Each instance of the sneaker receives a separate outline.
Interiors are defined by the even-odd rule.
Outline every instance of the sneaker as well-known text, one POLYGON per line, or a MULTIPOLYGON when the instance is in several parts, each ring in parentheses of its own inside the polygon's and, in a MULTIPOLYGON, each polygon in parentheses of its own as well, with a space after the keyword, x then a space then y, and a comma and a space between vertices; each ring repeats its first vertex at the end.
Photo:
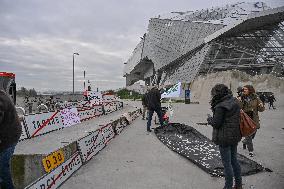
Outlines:
POLYGON ((252 157, 254 157, 254 153, 253 152, 249 152, 249 156, 252 157))
POLYGON ((152 132, 152 130, 151 129, 147 129, 147 132, 152 132))

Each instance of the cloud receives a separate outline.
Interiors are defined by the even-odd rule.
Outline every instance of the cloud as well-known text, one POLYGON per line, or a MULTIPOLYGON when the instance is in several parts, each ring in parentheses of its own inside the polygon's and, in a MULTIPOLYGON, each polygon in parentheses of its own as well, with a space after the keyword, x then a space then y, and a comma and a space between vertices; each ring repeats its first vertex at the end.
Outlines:
MULTIPOLYGON (((163 0, 124 0, 120 1, 114 0, 103 1, 97 0, 50 0, 46 1, 40 0, 0 0, 0 71, 12 72, 16 74, 16 79, 18 87, 24 86, 30 88, 34 88, 41 91, 46 90, 72 90, 72 58, 73 52, 77 52, 81 55, 75 57, 75 90, 82 90, 83 84, 83 71, 86 70, 86 79, 91 81, 93 86, 101 88, 102 90, 106 89, 123 87, 125 84, 125 80, 122 76, 124 63, 129 57, 142 36, 147 30, 148 22, 150 18, 159 14, 175 11, 193 10, 211 7, 214 5, 218 6, 238 1, 228 0, 219 0, 213 1, 209 0, 205 0, 201 3, 197 0, 181 0, 177 1, 163 0)), ((283 2, 276 0, 274 1, 264 1, 278 7, 283 2)))

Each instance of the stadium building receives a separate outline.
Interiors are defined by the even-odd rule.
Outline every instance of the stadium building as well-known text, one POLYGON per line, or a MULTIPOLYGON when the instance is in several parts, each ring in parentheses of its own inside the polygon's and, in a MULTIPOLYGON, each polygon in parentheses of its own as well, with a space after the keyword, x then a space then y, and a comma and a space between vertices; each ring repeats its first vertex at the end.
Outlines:
POLYGON ((143 80, 148 84, 170 85, 180 81, 183 83, 190 83, 196 76, 213 72, 237 69, 253 75, 260 74, 274 73, 280 76, 284 75, 283 67, 284 47, 284 7, 270 8, 264 3, 260 2, 252 3, 241 2, 236 4, 204 10, 183 12, 172 12, 166 15, 160 15, 150 19, 147 31, 138 43, 131 56, 125 64, 124 73, 127 87, 139 80, 143 80))

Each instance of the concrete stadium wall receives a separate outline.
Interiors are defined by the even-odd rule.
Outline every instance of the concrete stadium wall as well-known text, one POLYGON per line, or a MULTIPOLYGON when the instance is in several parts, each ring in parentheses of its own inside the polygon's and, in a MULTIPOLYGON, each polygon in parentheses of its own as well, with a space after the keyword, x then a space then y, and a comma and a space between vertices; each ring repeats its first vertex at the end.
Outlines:
POLYGON ((222 83, 230 87, 234 95, 236 95, 237 89, 239 86, 243 86, 247 84, 251 84, 255 87, 256 91, 263 92, 273 92, 277 100, 279 101, 275 103, 281 106, 284 106, 284 99, 283 101, 284 93, 284 78, 276 77, 270 74, 252 76, 240 71, 223 71, 225 72, 220 72, 209 74, 205 76, 198 76, 194 81, 191 86, 191 100, 200 102, 202 104, 209 103, 210 99, 210 92, 213 86, 218 83, 222 83))

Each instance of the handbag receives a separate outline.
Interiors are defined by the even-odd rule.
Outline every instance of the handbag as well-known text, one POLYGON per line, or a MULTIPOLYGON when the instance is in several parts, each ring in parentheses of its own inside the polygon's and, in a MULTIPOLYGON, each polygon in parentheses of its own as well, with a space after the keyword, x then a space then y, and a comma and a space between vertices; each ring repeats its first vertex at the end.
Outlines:
POLYGON ((251 135, 255 133, 257 129, 256 123, 241 109, 240 112, 240 129, 242 137, 246 137, 251 135))

